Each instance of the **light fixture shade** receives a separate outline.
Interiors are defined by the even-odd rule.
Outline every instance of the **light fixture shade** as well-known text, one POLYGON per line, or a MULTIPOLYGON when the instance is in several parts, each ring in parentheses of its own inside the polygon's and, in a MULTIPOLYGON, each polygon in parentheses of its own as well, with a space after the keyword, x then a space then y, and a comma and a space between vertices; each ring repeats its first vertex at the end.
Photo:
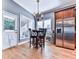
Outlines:
POLYGON ((36 16, 35 17, 37 20, 38 21, 43 19, 44 15, 38 13, 34 15, 36 16))
POLYGON ((39 0, 37 0, 37 3, 39 3, 39 0))
POLYGON ((35 15, 38 20, 41 16, 42 15, 38 13, 35 15))

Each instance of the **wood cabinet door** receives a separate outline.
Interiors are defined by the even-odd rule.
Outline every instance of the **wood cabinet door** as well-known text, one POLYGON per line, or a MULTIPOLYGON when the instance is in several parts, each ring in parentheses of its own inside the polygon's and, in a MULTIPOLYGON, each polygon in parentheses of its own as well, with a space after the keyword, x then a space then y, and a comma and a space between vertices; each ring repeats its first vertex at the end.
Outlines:
POLYGON ((64 10, 64 18, 67 18, 74 17, 74 8, 70 8, 72 9, 68 9, 64 10))
POLYGON ((75 16, 75 12, 74 8, 68 8, 70 9, 66 9, 56 12, 55 11, 55 16, 56 20, 61 19, 73 17, 75 16))
POLYGON ((56 21, 61 21, 62 18, 63 20, 64 11, 59 11, 55 13, 56 21))
POLYGON ((2 35, 3 35, 2 38, 3 38, 2 43, 2 48, 3 50, 9 48, 10 47, 10 43, 8 38, 9 36, 8 37, 9 33, 5 32, 3 32, 2 35))

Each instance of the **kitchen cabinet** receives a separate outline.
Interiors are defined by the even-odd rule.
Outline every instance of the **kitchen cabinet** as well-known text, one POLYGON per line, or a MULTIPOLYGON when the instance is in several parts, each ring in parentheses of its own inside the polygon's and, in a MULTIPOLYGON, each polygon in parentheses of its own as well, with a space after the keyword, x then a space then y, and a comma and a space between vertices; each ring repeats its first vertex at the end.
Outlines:
POLYGON ((17 30, 17 15, 14 14, 6 11, 1 12, 3 13, 2 19, 3 17, 2 21, 3 23, 2 24, 3 28, 1 29, 3 29, 2 34, 2 43, 3 41, 2 49, 6 49, 17 45, 17 40, 18 42, 17 36, 17 32, 16 34, 17 30))
POLYGON ((6 49, 17 45, 17 34, 13 32, 4 32, 3 35, 3 49, 6 49))
POLYGON ((59 11, 55 12, 55 17, 56 21, 59 20, 71 17, 74 17, 76 15, 74 14, 75 12, 74 8, 68 8, 70 9, 66 9, 59 11))
POLYGON ((9 37, 7 32, 3 32, 2 37, 3 41, 2 39, 2 49, 5 49, 10 47, 9 41, 8 37, 9 37))
POLYGON ((64 11, 60 11, 59 13, 59 11, 55 13, 56 19, 56 21, 61 21, 59 20, 63 19, 64 11))

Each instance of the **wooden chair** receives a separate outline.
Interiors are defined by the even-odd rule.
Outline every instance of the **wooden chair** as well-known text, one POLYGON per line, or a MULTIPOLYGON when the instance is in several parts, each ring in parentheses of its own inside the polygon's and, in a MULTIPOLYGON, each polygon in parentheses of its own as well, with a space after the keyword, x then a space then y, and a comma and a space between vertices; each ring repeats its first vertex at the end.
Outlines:
POLYGON ((39 44, 42 48, 43 45, 44 48, 45 44, 45 36, 46 32, 43 31, 45 30, 39 30, 38 33, 39 44))
POLYGON ((44 31, 44 40, 45 38, 47 29, 45 28, 40 28, 38 29, 44 31))
POLYGON ((30 33, 30 48, 32 44, 34 48, 35 45, 36 47, 35 43, 36 44, 37 35, 37 31, 35 30, 33 30, 29 29, 30 33))

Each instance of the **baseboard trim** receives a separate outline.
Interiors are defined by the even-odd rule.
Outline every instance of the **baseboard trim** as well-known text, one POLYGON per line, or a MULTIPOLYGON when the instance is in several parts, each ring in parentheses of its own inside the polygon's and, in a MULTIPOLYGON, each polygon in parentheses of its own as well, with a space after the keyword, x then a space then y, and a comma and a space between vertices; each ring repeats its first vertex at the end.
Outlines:
POLYGON ((27 43, 30 41, 28 40, 23 42, 18 43, 18 45, 23 45, 21 44, 27 43))
POLYGON ((15 46, 4 48, 2 48, 2 51, 6 50, 13 47, 18 47, 16 46, 21 45, 29 42, 29 40, 22 42, 19 43, 15 46))

